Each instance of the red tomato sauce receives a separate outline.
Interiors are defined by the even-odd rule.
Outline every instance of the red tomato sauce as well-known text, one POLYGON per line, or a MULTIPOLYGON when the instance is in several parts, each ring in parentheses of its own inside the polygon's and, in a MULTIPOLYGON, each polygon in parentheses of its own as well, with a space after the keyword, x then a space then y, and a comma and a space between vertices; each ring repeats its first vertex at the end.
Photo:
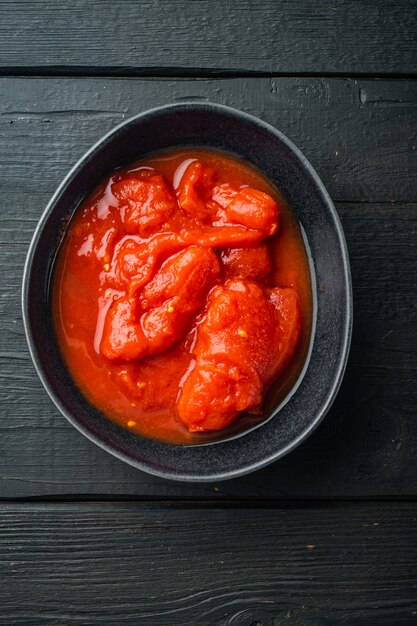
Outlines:
POLYGON ((299 226, 279 191, 254 167, 232 156, 214 151, 186 148, 159 153, 111 174, 79 207, 68 225, 57 259, 53 277, 52 310, 59 345, 71 375, 87 399, 108 418, 141 435, 173 443, 198 443, 205 432, 221 431, 232 423, 242 429, 258 421, 286 395, 301 371, 308 350, 312 319, 312 303, 309 265, 299 226))

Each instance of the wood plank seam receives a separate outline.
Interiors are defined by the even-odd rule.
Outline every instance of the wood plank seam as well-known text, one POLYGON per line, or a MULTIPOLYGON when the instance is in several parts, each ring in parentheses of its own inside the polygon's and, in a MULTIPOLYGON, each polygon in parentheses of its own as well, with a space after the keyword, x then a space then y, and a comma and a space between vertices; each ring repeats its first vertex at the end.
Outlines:
POLYGON ((182 79, 261 78, 334 78, 363 79, 410 80, 417 80, 417 72, 348 72, 338 71, 332 72, 298 71, 268 71, 225 69, 212 67, 198 68, 177 67, 173 68, 157 67, 141 68, 126 66, 109 67, 103 68, 91 66, 0 66, 0 77, 74 78, 129 78, 133 77, 153 79, 157 80, 163 78, 182 79))

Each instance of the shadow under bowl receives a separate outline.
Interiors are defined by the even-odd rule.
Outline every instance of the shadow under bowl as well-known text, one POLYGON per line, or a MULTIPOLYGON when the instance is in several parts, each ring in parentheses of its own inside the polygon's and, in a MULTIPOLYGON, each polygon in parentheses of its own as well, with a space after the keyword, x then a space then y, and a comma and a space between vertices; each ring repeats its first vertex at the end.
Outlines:
POLYGON ((263 467, 288 453, 307 437, 323 418, 334 400, 344 372, 350 344, 352 320, 352 301, 349 263, 343 232, 334 206, 319 177, 302 153, 279 131, 254 117, 231 108, 211 103, 190 102, 165 106, 142 113, 116 127, 89 150, 73 168, 56 191, 40 220, 29 250, 23 277, 23 318, 30 351, 38 374, 49 395, 66 418, 88 438, 115 456, 140 469, 166 478, 189 481, 215 481, 235 477, 263 467), (67 225, 80 202, 111 172, 159 150, 187 145, 207 147, 234 154, 254 165, 270 179, 284 196, 301 226, 308 244, 314 305, 312 336, 308 358, 301 376, 283 402, 263 421, 242 432, 228 431, 208 442, 202 438, 203 445, 173 445, 139 436, 113 423, 87 401, 73 381, 62 359, 53 328, 50 298, 50 286, 54 262, 67 225))

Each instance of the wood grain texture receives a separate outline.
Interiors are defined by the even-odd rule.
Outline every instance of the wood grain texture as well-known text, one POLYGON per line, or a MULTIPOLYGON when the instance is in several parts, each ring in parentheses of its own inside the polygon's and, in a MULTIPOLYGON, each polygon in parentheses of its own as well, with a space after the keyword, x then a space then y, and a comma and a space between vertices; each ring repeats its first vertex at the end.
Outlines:
POLYGON ((383 74, 417 72, 417 8, 414 0, 335 0, 318 3, 314 0, 284 1, 266 0, 262 2, 210 0, 162 0, 137 2, 133 0, 95 0, 88 3, 78 0, 68 3, 58 3, 53 0, 0 2, 0 32, 1 68, 17 71, 33 67, 39 71, 51 69, 77 71, 87 67, 94 71, 131 71, 146 72, 194 70, 201 75, 208 71, 309 72, 320 73, 329 72, 383 74))
POLYGON ((158 505, 149 506, 131 503, 106 505, 39 505, 1 506, 0 564, 2 579, 0 624, 34 626, 80 624, 215 626, 303 626, 344 624, 348 626, 415 624, 417 611, 416 558, 416 505, 350 505, 295 509, 177 507, 158 505))
POLYGON ((417 195, 417 81, 391 81, 308 78, 201 80, 78 79, 35 79, 1 78, 0 83, 0 165, 2 172, 2 188, 14 194, 17 183, 19 190, 48 196, 79 157, 96 141, 116 124, 145 109, 163 104, 191 99, 206 99, 236 107, 260 117, 285 133, 309 158, 321 177, 333 199, 338 201, 381 202, 416 202, 417 195), (31 183, 36 180, 36 190, 31 183))
POLYGON ((301 79, 267 79, 187 81, 52 79, 0 79, 1 106, 0 115, 0 251, 3 265, 0 280, 0 497, 24 497, 73 494, 129 495, 143 497, 203 497, 232 498, 409 496, 417 494, 417 440, 415 371, 417 366, 416 251, 417 204, 399 201, 416 199, 416 150, 417 93, 413 81, 368 81, 301 79), (309 156, 335 200, 346 234, 352 263, 355 321, 351 356, 341 392, 329 416, 307 443, 282 461, 252 476, 216 485, 183 485, 150 477, 119 462, 87 441, 64 420, 52 405, 37 378, 26 347, 20 311, 20 286, 24 259, 35 224, 54 189, 79 155, 117 122, 146 107, 191 96, 205 97, 237 106, 271 121, 289 135, 309 156))
POLYGON ((417 474, 416 469, 417 441, 415 372, 417 364, 417 314, 415 303, 417 276, 414 270, 417 260, 416 235, 417 205, 338 204, 349 247, 352 267, 355 318, 352 348, 346 375, 336 402, 329 415, 309 440, 283 460, 253 475, 215 485, 185 485, 150 477, 127 466, 93 445, 71 427, 53 406, 38 380, 26 348, 20 313, 19 280, 33 223, 12 217, 2 220, 0 231, 4 263, 0 290, 1 322, 0 395, 0 497, 75 494, 115 494, 160 497, 311 497, 396 496, 417 494, 417 474))

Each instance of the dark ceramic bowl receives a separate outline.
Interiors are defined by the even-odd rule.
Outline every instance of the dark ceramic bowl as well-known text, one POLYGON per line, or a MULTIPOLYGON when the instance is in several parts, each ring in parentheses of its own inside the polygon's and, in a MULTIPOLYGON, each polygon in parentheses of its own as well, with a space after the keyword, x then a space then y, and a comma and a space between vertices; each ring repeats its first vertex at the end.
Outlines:
POLYGON ((171 105, 147 111, 125 122, 106 135, 81 158, 58 188, 41 218, 30 247, 23 277, 23 317, 28 343, 36 369, 49 395, 66 418, 87 437, 117 457, 138 468, 166 478, 190 481, 216 481, 241 475, 260 468, 284 456, 308 436, 323 418, 334 400, 344 372, 351 336, 352 306, 349 266, 344 236, 337 214, 329 196, 314 169, 296 147, 276 129, 253 117, 233 109, 215 104, 191 102, 171 105), (301 225, 309 247, 314 304, 313 327, 308 362, 297 383, 285 400, 260 426, 236 438, 200 446, 185 446, 166 444, 136 435, 108 420, 85 399, 72 380, 61 358, 52 325, 50 301, 50 280, 55 257, 67 223, 82 199, 105 177, 117 167, 126 165, 152 152, 179 145, 206 146, 236 154, 259 168, 283 193, 301 225))

